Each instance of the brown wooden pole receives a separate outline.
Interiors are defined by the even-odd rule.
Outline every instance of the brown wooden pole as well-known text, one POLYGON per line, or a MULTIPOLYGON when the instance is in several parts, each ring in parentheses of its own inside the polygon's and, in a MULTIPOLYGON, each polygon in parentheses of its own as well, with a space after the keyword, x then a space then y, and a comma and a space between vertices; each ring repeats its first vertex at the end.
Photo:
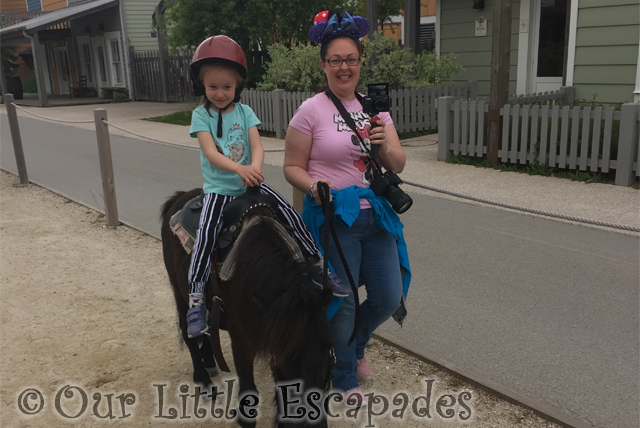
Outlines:
POLYGON ((13 94, 7 93, 4 96, 7 113, 16 161, 20 183, 24 185, 29 183, 22 143, 17 114, 15 106, 13 103, 14 99, 13 94))
POLYGON ((293 187, 293 206, 296 211, 301 214, 303 209, 303 202, 306 195, 295 187, 293 187))
POLYGON ((512 7, 511 0, 494 0, 492 46, 491 77, 490 96, 488 117, 487 160, 494 165, 498 165, 498 152, 501 148, 502 120, 499 109, 508 103, 509 83, 510 52, 512 7))
POLYGON ((107 220, 107 225, 111 227, 117 227, 119 224, 115 188, 112 159, 108 126, 103 120, 107 121, 107 113, 105 109, 99 108, 94 110, 94 115, 96 130, 103 191, 105 213, 107 220))

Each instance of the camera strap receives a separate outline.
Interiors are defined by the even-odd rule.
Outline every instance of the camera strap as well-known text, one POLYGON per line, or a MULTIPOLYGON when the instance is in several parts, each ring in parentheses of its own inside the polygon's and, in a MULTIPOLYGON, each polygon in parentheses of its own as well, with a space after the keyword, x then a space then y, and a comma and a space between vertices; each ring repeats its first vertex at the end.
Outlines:
MULTIPOLYGON (((380 170, 380 167, 375 160, 372 153, 370 148, 366 145, 363 138, 358 131, 357 127, 355 122, 342 103, 330 89, 327 89, 326 93, 332 101, 347 124, 351 130, 355 133, 362 145, 368 152, 369 157, 377 169, 380 170)), ((361 104, 363 103, 362 96, 356 92, 354 94, 361 104)))

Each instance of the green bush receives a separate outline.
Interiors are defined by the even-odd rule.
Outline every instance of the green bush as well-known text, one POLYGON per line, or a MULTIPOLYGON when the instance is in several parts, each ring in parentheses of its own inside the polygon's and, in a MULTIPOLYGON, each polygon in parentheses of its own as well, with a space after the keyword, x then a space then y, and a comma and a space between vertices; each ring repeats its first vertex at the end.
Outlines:
POLYGON ((373 40, 368 39, 363 42, 363 65, 361 71, 360 83, 359 90, 365 91, 367 83, 378 83, 382 82, 389 83, 390 89, 398 89, 405 86, 407 73, 410 71, 410 67, 415 58, 409 49, 398 46, 393 39, 384 37, 380 31, 374 34, 373 40))
POLYGON ((319 62, 319 46, 298 46, 290 49, 281 44, 274 44, 268 47, 268 51, 271 61, 265 64, 265 72, 263 81, 256 86, 260 90, 268 90, 281 89, 304 92, 315 91, 324 84, 324 77, 319 62))
MULTIPOLYGON (((358 90, 365 92, 367 83, 388 82, 391 89, 412 88, 425 88, 449 84, 451 76, 463 69, 461 65, 454 63, 455 56, 451 54, 438 58, 435 52, 423 52, 416 56, 408 48, 397 46, 394 40, 383 36, 382 31, 377 31, 372 40, 364 40, 363 45, 363 62, 358 90)), ((324 76, 319 63, 319 46, 298 46, 290 49, 281 44, 273 44, 267 48, 272 61, 265 64, 264 80, 256 86, 260 90, 284 89, 293 91, 314 92, 325 86, 324 76)))
POLYGON ((463 70, 462 65, 454 62, 455 56, 453 53, 438 57, 435 51, 428 52, 424 51, 417 55, 414 62, 411 64, 409 72, 406 76, 404 82, 405 86, 418 89, 452 85, 451 76, 463 70))

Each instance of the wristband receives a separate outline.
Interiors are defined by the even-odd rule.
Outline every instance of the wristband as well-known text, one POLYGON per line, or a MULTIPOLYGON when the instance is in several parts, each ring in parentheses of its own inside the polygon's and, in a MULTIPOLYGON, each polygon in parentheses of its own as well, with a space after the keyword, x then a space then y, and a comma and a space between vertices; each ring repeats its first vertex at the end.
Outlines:
POLYGON ((315 182, 310 185, 308 195, 312 197, 312 198, 314 197, 313 194, 313 189, 316 183, 315 182))

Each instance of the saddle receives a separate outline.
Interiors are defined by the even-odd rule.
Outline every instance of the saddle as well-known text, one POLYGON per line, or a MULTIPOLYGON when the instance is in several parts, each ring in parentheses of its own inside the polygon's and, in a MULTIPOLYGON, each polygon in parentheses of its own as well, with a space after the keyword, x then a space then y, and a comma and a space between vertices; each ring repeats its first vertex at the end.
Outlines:
MULTIPOLYGON (((245 193, 229 202, 223 210, 222 219, 222 226, 217 238, 215 253, 216 257, 216 264, 220 267, 228 255, 242 230, 243 224, 248 218, 248 214, 265 216, 275 218, 278 210, 278 202, 273 196, 261 193, 259 187, 249 187, 245 193)), ((199 226, 204 194, 201 194, 187 202, 182 209, 172 216, 169 223, 172 231, 179 239, 187 254, 191 254, 199 226)))

